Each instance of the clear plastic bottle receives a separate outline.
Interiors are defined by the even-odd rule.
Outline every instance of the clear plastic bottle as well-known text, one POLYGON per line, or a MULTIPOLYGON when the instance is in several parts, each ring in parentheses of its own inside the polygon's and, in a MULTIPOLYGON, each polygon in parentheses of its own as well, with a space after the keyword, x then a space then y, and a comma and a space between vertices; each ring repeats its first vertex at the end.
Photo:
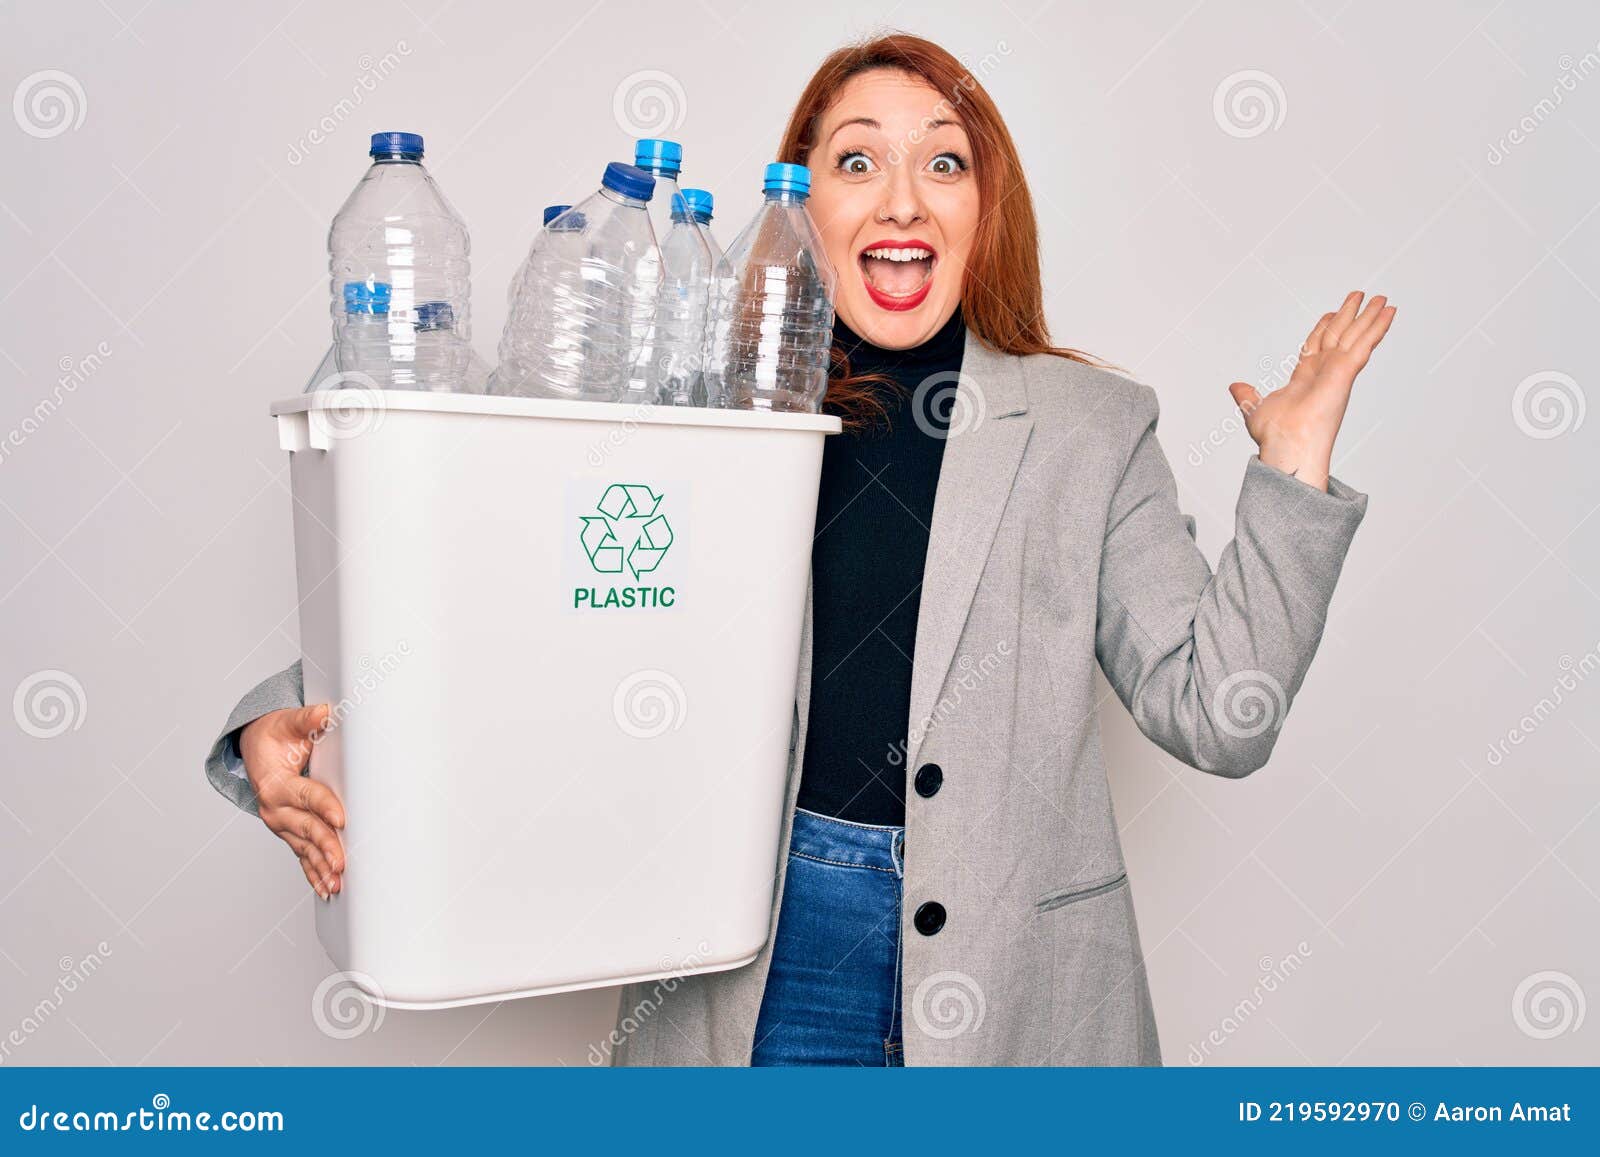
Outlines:
MULTIPOLYGON (((507 285, 506 297, 508 306, 513 304, 520 289, 528 268, 528 256, 525 256, 517 271, 507 285)), ((548 229, 552 221, 570 209, 570 205, 560 204, 547 206, 542 210, 542 228, 548 229)))
POLYGON ((341 321, 335 328, 336 371, 345 375, 339 383, 353 387, 384 388, 392 387, 389 346, 389 311, 391 288, 386 282, 347 282, 342 286, 343 308, 341 321))
POLYGON ((467 228, 423 166, 423 139, 414 133, 374 133, 369 150, 373 163, 334 218, 329 236, 335 358, 348 384, 364 384, 367 377, 378 387, 408 390, 453 391, 467 389, 470 364, 470 243, 467 228))
POLYGON ((722 384, 722 377, 715 360, 716 338, 716 322, 720 312, 716 303, 732 288, 731 268, 726 262, 723 251, 711 229, 714 210, 714 198, 710 192, 702 189, 683 188, 681 194, 687 208, 699 226, 710 250, 712 274, 707 295, 707 319, 703 346, 701 384, 696 391, 696 404, 716 408, 725 407, 727 399, 722 384))
POLYGON ((690 406, 707 404, 704 377, 710 298, 715 263, 708 243, 683 193, 676 195, 671 227, 661 243, 663 276, 658 295, 656 322, 657 401, 665 405, 690 406))
POLYGON ((634 333, 642 318, 647 323, 653 309, 660 260, 647 209, 656 185, 651 175, 627 163, 608 164, 599 191, 553 219, 534 239, 501 339, 495 393, 592 401, 616 401, 623 395, 633 365, 634 333))
POLYGON ((714 197, 708 190, 693 188, 682 188, 680 193, 688 211, 693 214, 695 222, 699 225, 701 234, 705 238, 714 263, 722 259, 724 252, 717 242, 711 229, 714 212, 714 197))
MULTIPOLYGON (((548 327, 547 313, 554 300, 553 292, 540 286, 555 268, 579 268, 588 250, 584 234, 585 217, 581 212, 570 213, 571 205, 559 204, 543 209, 543 223, 520 267, 507 286, 508 321, 502 337, 502 345, 516 315, 519 298, 524 302, 524 308, 539 314, 519 321, 519 329, 542 331, 548 327)), ((543 392, 526 386, 526 366, 514 358, 510 365, 496 368, 489 378, 488 393, 501 395, 545 396, 543 392), (508 374, 523 374, 523 380, 506 380, 508 374)))
POLYGON ((806 207, 811 174, 802 166, 774 162, 766 167, 763 184, 765 200, 755 216, 730 246, 724 259, 731 270, 728 285, 717 301, 715 367, 721 373, 729 407, 792 412, 817 412, 825 394, 831 346, 836 273, 825 254, 820 237, 806 207))
POLYGON ((651 207, 651 221, 662 254, 655 312, 637 338, 637 362, 626 394, 629 401, 683 405, 692 404, 695 385, 703 370, 705 330, 712 263, 709 245, 694 217, 678 215, 678 179, 682 165, 683 149, 677 142, 652 138, 636 141, 635 165, 651 173, 657 183, 651 207))

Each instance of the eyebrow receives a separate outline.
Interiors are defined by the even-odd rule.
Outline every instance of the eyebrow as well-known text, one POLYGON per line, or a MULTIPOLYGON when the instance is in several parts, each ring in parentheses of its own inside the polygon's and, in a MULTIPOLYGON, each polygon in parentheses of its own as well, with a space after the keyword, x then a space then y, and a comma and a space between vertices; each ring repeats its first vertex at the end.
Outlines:
MULTIPOLYGON (((852 125, 860 125, 881 131, 882 127, 881 123, 870 117, 861 116, 842 121, 828 136, 829 141, 841 130, 852 125)), ((921 131, 929 133, 945 126, 951 126, 962 127, 959 121, 940 118, 929 121, 921 131)))
POLYGON ((875 129, 881 129, 881 123, 872 118, 863 116, 854 118, 841 122, 829 135, 829 141, 841 130, 852 125, 861 125, 875 129))

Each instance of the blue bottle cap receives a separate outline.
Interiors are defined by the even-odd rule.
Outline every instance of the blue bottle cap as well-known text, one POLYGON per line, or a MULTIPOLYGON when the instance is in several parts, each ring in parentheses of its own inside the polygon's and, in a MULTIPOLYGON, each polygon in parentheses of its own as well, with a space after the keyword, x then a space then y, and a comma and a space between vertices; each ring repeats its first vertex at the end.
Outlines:
POLYGON ((546 207, 543 211, 543 224, 548 225, 554 219, 572 207, 569 205, 552 205, 546 207))
POLYGON ((681 169, 683 150, 679 143, 664 139, 648 138, 636 141, 635 164, 640 168, 675 178, 681 169))
POLYGON ((345 283, 343 287, 346 314, 365 314, 388 315, 391 295, 391 285, 381 282, 369 284, 365 282, 355 281, 345 283))
POLYGON ((780 192, 791 193, 804 200, 809 194, 811 180, 809 171, 805 166, 785 163, 774 162, 767 165, 764 172, 763 187, 765 193, 780 192))
POLYGON ((714 200, 711 192, 701 189, 686 189, 681 190, 681 195, 684 199, 689 209, 701 223, 709 223, 713 214, 714 200))
POLYGON ((582 232, 587 226, 585 214, 580 211, 564 212, 547 225, 550 232, 582 232))
POLYGON ((641 168, 621 162, 611 162, 607 166, 602 179, 602 186, 621 195, 643 201, 649 201, 653 196, 655 179, 650 173, 641 168))
POLYGON ((441 301, 420 302, 417 307, 415 327, 416 331, 447 331, 454 328, 454 317, 452 303, 441 301))
POLYGON ((369 155, 376 157, 381 156, 399 156, 406 159, 420 160, 424 152, 423 137, 419 134, 403 132, 380 132, 371 135, 369 155))

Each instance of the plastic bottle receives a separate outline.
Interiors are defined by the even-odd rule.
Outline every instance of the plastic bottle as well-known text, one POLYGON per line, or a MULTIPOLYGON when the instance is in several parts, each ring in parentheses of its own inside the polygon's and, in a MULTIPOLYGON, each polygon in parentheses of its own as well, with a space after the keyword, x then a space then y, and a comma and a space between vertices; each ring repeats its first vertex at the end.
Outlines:
MULTIPOLYGON (((517 271, 507 284, 506 296, 508 306, 513 303, 520 289, 528 267, 528 257, 525 256, 517 271)), ((548 228, 553 220, 570 209, 570 205, 561 204, 546 206, 542 212, 542 228, 548 228)))
POLYGON ((709 248, 712 260, 712 274, 707 295, 707 319, 702 359, 704 367, 701 377, 702 386, 696 393, 696 404, 715 408, 724 407, 727 401, 720 372, 715 361, 716 337, 716 323, 720 313, 716 303, 731 290, 731 270, 711 228, 715 200, 710 192, 702 189, 684 188, 681 192, 684 202, 699 226, 709 248))
POLYGON ((647 210, 656 183, 648 173, 623 162, 608 164, 599 191, 553 219, 534 239, 501 339, 495 382, 496 393, 593 401, 618 401, 630 379, 636 327, 651 318, 660 260, 647 210))
POLYGON ((423 139, 414 133, 373 133, 370 150, 373 163, 334 218, 329 236, 334 344, 337 369, 347 376, 345 383, 409 390, 453 391, 467 388, 470 363, 470 243, 467 228, 423 166, 423 139))
MULTIPOLYGON (((572 206, 551 206, 545 210, 546 220, 539 250, 543 253, 547 268, 553 263, 563 268, 580 264, 588 254, 589 242, 586 232, 587 219, 582 211, 571 212, 572 206), (552 210, 561 210, 552 215, 552 210)), ((531 292, 537 292, 537 287, 531 287, 531 292)))
POLYGON ((730 271, 729 284, 718 300, 713 365, 721 373, 729 407, 816 413, 825 394, 831 344, 836 273, 826 255, 819 235, 805 206, 810 184, 810 172, 803 166, 773 162, 764 169, 764 203, 724 256, 730 271))
POLYGON ((391 288, 386 282, 347 282, 342 286, 343 304, 342 317, 335 327, 336 370, 347 375, 343 382, 353 386, 385 388, 391 387, 389 340, 389 311, 391 288))
MULTIPOLYGON (((560 204, 544 207, 542 231, 536 235, 528 253, 507 286, 508 330, 519 296, 525 295, 531 309, 549 308, 548 296, 541 303, 539 282, 552 268, 577 265, 586 255, 587 243, 583 235, 584 215, 569 213, 570 205, 560 204)), ((499 366, 489 376, 487 392, 500 395, 538 395, 516 383, 506 383, 499 366)))
POLYGON ((702 235, 706 241, 714 263, 723 257, 723 251, 717 242, 711 228, 711 223, 713 219, 714 201, 713 195, 707 190, 694 188, 684 188, 679 191, 688 210, 692 213, 702 235))
POLYGON ((637 340, 637 360, 627 396, 630 401, 684 405, 692 404, 695 388, 703 372, 705 331, 712 264, 709 245, 693 215, 678 214, 678 176, 681 171, 683 150, 677 142, 653 138, 636 141, 635 165, 653 174, 657 191, 651 207, 652 224, 662 254, 656 310, 637 340))
POLYGON ((706 405, 705 371, 710 299, 715 268, 713 255, 696 217, 683 194, 677 194, 671 227, 661 243, 663 276, 658 295, 656 331, 657 400, 663 405, 706 405))

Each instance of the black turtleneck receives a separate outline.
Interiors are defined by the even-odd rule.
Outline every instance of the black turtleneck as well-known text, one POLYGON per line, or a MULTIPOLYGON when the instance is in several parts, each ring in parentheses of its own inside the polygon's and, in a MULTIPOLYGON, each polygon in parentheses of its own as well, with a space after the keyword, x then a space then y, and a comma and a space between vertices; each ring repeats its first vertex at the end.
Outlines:
POLYGON ((798 804, 810 811, 868 825, 904 824, 905 758, 914 649, 925 560, 955 376, 961 367, 966 331, 959 307, 948 322, 922 346, 892 352, 870 344, 836 318, 833 341, 848 357, 851 374, 881 373, 897 384, 877 386, 889 412, 886 419, 856 433, 848 429, 825 440, 812 564, 813 600, 813 654, 808 727, 798 804))

